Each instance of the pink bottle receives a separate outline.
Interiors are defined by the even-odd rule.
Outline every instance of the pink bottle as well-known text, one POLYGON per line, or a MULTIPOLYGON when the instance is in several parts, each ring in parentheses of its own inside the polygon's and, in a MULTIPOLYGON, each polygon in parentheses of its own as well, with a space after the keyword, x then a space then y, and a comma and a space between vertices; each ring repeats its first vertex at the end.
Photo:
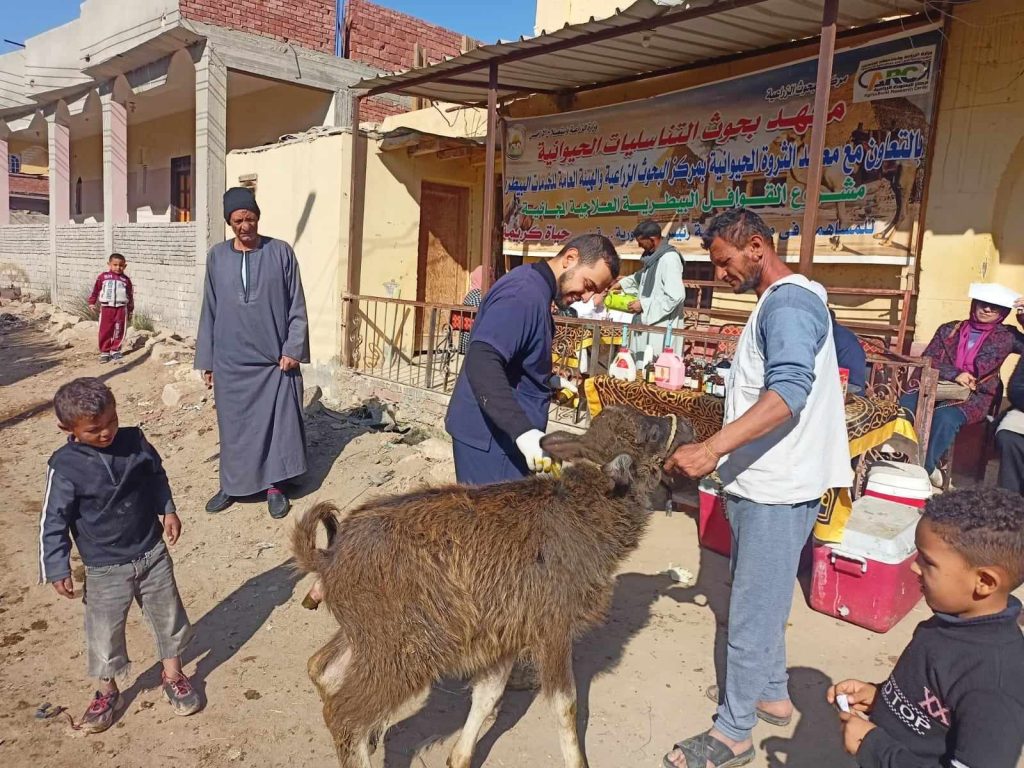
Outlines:
POLYGON ((682 388, 685 376, 685 368, 683 360, 677 355, 671 345, 672 328, 670 324, 666 333, 665 348, 655 362, 655 386, 668 390, 678 390, 682 388))

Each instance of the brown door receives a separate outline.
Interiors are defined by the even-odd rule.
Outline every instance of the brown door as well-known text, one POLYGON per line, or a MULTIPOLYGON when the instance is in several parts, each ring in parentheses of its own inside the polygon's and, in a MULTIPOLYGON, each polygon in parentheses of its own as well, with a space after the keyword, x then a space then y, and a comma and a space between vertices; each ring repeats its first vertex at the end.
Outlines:
MULTIPOLYGON (((421 188, 418 257, 417 300, 442 304, 461 304, 468 287, 468 263, 469 189, 424 181, 421 188)), ((418 322, 416 327, 423 332, 416 335, 422 340, 427 330, 418 322)), ((418 320, 423 317, 423 313, 417 313, 418 320)))
POLYGON ((171 188, 170 192, 171 206, 171 222, 191 222, 192 195, 191 174, 191 156, 171 158, 171 188))

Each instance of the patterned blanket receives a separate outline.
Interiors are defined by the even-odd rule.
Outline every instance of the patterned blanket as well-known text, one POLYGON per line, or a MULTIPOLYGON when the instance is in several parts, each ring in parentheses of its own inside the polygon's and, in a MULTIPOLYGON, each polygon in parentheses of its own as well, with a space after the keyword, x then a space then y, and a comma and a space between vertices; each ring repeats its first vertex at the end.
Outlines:
MULTIPOLYGON (((650 415, 674 415, 690 420, 697 440, 706 440, 721 428, 724 416, 724 399, 687 390, 668 391, 642 381, 625 382, 605 376, 586 379, 585 389, 590 416, 595 416, 607 405, 628 405, 650 415)), ((915 442, 917 438, 911 423, 905 419, 898 403, 887 399, 850 396, 846 404, 846 423, 851 456, 853 460, 881 446, 895 435, 901 435, 915 442)), ((823 496, 822 507, 814 536, 824 541, 839 542, 852 507, 851 489, 832 489, 823 496)))

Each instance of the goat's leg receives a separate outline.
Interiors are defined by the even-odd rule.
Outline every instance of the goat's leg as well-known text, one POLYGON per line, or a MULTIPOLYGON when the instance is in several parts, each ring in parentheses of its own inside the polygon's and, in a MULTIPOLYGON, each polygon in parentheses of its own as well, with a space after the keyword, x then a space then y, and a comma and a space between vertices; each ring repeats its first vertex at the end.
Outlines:
MULTIPOLYGON (((369 733, 359 733, 348 732, 336 734, 332 732, 332 736, 340 768, 371 768, 369 745, 369 733)), ((329 723, 328 705, 325 705, 324 718, 329 723)))
POLYGON ((554 713, 559 727, 560 744, 564 762, 566 768, 586 768, 586 761, 578 738, 576 690, 572 664, 572 642, 557 643, 538 654, 541 670, 542 690, 554 713))
POLYGON ((352 654, 342 633, 338 632, 328 643, 311 657, 307 664, 307 671, 323 702, 339 690, 352 659, 352 654))
POLYGON ((473 681, 472 702, 470 711, 459 738, 448 759, 448 768, 470 768, 473 752, 481 733, 484 722, 492 713, 504 690, 513 665, 513 659, 508 659, 478 675, 473 681))

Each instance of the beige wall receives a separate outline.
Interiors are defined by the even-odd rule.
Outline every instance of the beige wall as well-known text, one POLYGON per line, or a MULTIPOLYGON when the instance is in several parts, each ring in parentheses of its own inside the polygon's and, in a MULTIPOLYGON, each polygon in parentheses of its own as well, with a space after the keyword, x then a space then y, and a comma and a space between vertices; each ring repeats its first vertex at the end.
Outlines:
POLYGON ((229 92, 227 116, 227 150, 255 147, 277 141, 283 134, 304 132, 311 127, 323 125, 329 114, 333 97, 332 93, 304 87, 278 83, 267 88, 233 97, 229 92))
POLYGON ((626 8, 631 4, 632 0, 536 0, 535 33, 540 33, 541 29, 550 32, 555 30, 567 23, 573 24, 588 21, 591 16, 599 19, 608 17, 615 14, 617 7, 626 8))
POLYGON ((486 109, 458 107, 451 111, 452 104, 438 103, 431 107, 387 117, 380 126, 380 132, 385 133, 398 128, 409 128, 441 136, 461 138, 486 138, 487 122, 487 114, 486 109))
MULTIPOLYGON (((195 155, 195 112, 191 109, 144 122, 128 122, 128 196, 129 218, 132 223, 153 223, 170 221, 171 158, 195 155)), ((275 141, 282 135, 322 124, 331 102, 332 93, 284 84, 276 85, 229 100, 227 137, 229 149, 248 148, 275 141)), ((74 186, 79 177, 83 179, 82 214, 73 217, 78 223, 103 221, 102 162, 102 136, 97 134, 73 139, 71 146, 71 209, 74 213, 74 186)), ((48 173, 46 149, 42 146, 42 165, 23 165, 23 173, 48 173)), ((21 152, 30 144, 12 139, 9 152, 21 152)))
POLYGON ((419 200, 422 181, 428 181, 470 188, 469 256, 471 269, 481 263, 480 246, 482 210, 483 168, 474 166, 466 160, 437 161, 430 156, 410 158, 404 149, 382 152, 371 142, 367 162, 360 293, 380 296, 384 295, 384 283, 393 280, 399 284, 402 298, 416 299, 419 227, 419 200))
POLYGON ((33 143, 13 138, 9 140, 8 150, 10 154, 18 154, 22 160, 22 172, 27 174, 48 175, 48 153, 45 141, 45 133, 40 143, 33 143))
POLYGON ((1024 38, 1024 10, 1018 0, 986 0, 956 8, 956 18, 949 30, 950 45, 944 73, 937 136, 928 195, 925 239, 921 262, 917 339, 926 342, 940 323, 965 317, 969 308, 966 292, 971 281, 992 280, 1024 292, 1024 81, 1021 76, 1020 40, 1024 38))
POLYGON ((339 334, 341 281, 345 267, 343 259, 343 232, 347 237, 347 162, 349 137, 341 133, 310 140, 297 140, 258 150, 236 151, 227 154, 226 181, 229 186, 238 185, 240 176, 256 174, 256 192, 261 210, 260 230, 265 234, 285 240, 293 245, 299 262, 309 318, 312 362, 314 369, 337 362, 340 354, 339 334))
POLYGON ((132 222, 145 223, 165 222, 170 220, 170 163, 172 158, 183 156, 195 156, 195 112, 190 109, 142 123, 128 123, 128 197, 129 217, 132 222))
POLYGON ((102 137, 98 134, 72 140, 70 148, 70 202, 69 209, 73 221, 77 223, 94 223, 103 221, 102 143, 102 137), (81 210, 76 209, 76 188, 78 179, 82 179, 81 210))

